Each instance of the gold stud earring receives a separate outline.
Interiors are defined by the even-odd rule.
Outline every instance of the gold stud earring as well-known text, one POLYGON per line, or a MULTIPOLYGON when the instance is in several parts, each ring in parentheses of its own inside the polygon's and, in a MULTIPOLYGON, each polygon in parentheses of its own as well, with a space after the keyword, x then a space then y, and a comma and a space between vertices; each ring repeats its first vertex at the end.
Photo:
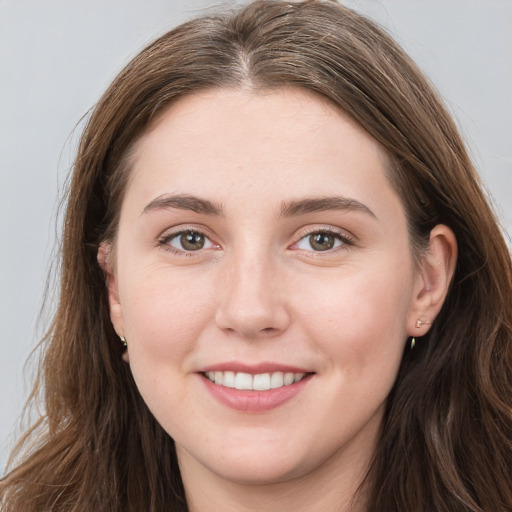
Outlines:
POLYGON ((127 347, 127 341, 125 337, 124 336, 120 336, 120 339, 122 343, 123 347, 127 347))

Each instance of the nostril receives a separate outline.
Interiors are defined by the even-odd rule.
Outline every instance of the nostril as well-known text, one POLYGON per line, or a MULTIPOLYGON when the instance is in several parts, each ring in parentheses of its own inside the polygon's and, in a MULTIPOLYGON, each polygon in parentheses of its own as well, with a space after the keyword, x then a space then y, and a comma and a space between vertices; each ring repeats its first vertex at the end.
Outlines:
POLYGON ((215 320, 218 327, 225 332, 233 334, 234 331, 243 337, 251 338, 264 337, 273 337, 284 331, 288 327, 290 319, 288 313, 283 304, 279 303, 275 296, 266 295, 258 298, 255 293, 249 296, 235 293, 230 293, 223 297, 218 306, 215 315, 215 320))

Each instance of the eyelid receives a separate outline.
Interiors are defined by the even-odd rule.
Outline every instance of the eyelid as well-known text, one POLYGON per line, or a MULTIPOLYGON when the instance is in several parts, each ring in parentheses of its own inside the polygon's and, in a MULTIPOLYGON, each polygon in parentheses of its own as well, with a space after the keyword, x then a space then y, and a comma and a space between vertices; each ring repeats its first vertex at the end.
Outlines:
MULTIPOLYGON (((205 236, 217 249, 221 248, 221 244, 216 241, 216 236, 212 234, 210 229, 203 225, 193 224, 184 224, 168 228, 161 233, 157 238, 157 245, 165 249, 180 255, 197 255, 210 248, 193 251, 189 251, 177 249, 171 246, 168 242, 175 237, 183 233, 190 231, 199 233, 205 236)), ((316 233, 326 233, 337 237, 343 241, 343 246, 324 251, 307 251, 319 254, 329 254, 348 246, 355 245, 357 238, 353 234, 341 228, 330 225, 322 224, 317 225, 310 225, 300 228, 293 237, 295 241, 288 247, 291 249, 306 237, 316 233)))
POLYGON ((316 233, 327 233, 339 236, 344 239, 351 242, 355 243, 357 239, 353 234, 346 230, 332 225, 322 224, 315 225, 309 225, 299 229, 296 233, 295 237, 297 241, 309 235, 316 233))
POLYGON ((165 229, 157 238, 157 246, 179 255, 195 255, 210 249, 212 248, 201 249, 194 251, 181 250, 174 247, 169 244, 169 241, 181 234, 188 232, 193 232, 201 234, 215 246, 214 248, 220 248, 220 244, 215 241, 215 237, 206 226, 194 224, 187 224, 165 229))
MULTIPOLYGON (((327 254, 335 252, 344 247, 354 245, 356 242, 356 237, 347 231, 343 229, 329 225, 315 225, 313 226, 307 226, 297 231, 295 236, 295 240, 289 248, 292 248, 305 238, 313 234, 320 233, 326 233, 337 237, 343 242, 342 246, 332 249, 324 251, 309 251, 318 254, 327 254)), ((296 250, 301 250, 297 248, 296 250)))

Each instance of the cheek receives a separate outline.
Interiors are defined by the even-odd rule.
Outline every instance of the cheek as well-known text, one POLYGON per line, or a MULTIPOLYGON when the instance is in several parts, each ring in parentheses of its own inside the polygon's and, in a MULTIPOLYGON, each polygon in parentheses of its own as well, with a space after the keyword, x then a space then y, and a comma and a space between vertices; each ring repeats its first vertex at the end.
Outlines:
POLYGON ((192 391, 187 385, 187 375, 191 372, 189 356, 197 346, 197 340, 212 316, 211 305, 204 286, 195 286, 195 281, 181 280, 167 270, 154 268, 150 271, 146 270, 142 279, 133 272, 125 282, 123 308, 128 344, 128 350, 131 370, 139 391, 145 402, 156 418, 168 432, 177 433, 185 425, 189 424, 197 413, 192 391), (179 409, 180 421, 176 421, 176 413, 179 409))
POLYGON ((163 268, 144 272, 143 279, 133 274, 131 279, 126 280, 126 299, 122 304, 126 328, 133 353, 159 361, 179 358, 189 350, 212 315, 211 310, 213 302, 210 298, 210 289, 205 281, 198 281, 192 277, 183 279, 180 275, 163 268))
POLYGON ((317 348, 328 355, 334 367, 344 372, 345 376, 356 377, 372 373, 374 377, 378 375, 394 375, 401 359, 406 338, 406 322, 412 290, 412 285, 406 270, 400 275, 388 267, 386 271, 358 271, 354 269, 317 288, 321 293, 304 293, 297 306, 308 329, 310 339, 316 340, 317 348))

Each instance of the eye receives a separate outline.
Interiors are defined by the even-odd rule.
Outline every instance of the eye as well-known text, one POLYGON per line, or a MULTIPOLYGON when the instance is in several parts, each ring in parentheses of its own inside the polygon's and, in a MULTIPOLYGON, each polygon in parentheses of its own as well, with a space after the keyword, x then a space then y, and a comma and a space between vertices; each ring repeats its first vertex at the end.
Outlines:
POLYGON ((338 233, 323 230, 321 231, 313 232, 302 238, 297 242, 296 247, 297 249, 320 252, 325 251, 329 251, 343 245, 348 245, 352 242, 345 237, 338 233))
POLYGON ((190 230, 182 231, 168 235, 161 241, 161 244, 172 248, 177 252, 195 252, 204 249, 212 248, 216 247, 206 235, 198 231, 190 230))

